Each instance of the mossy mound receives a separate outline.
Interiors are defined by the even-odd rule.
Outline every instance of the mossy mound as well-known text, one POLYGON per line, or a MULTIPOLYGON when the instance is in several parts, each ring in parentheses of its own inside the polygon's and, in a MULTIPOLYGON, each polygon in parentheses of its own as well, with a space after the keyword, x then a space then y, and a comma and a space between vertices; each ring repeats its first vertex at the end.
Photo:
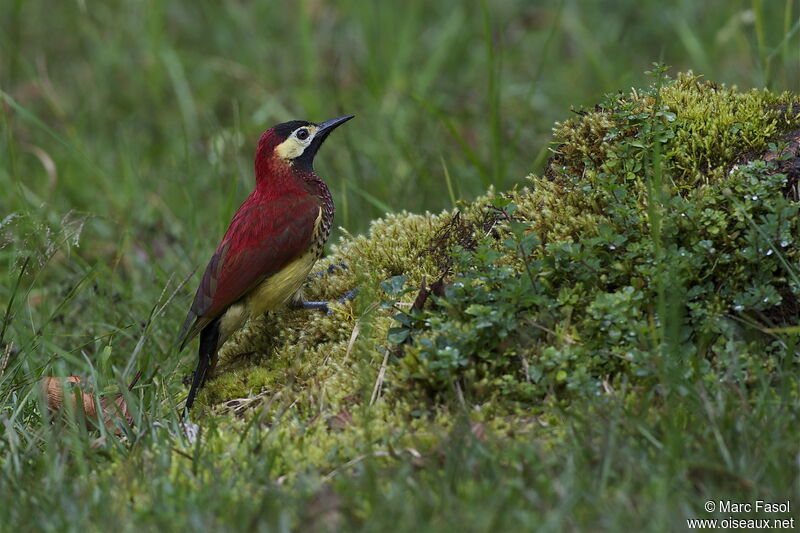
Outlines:
POLYGON ((577 395, 604 395, 624 388, 632 401, 667 372, 689 381, 730 379, 744 384, 787 360, 797 338, 800 286, 797 182, 800 99, 795 95, 727 89, 686 74, 644 90, 609 97, 603 104, 555 127, 554 155, 544 176, 529 176, 527 186, 500 196, 494 193, 437 215, 397 214, 373 222, 368 235, 344 238, 319 265, 305 288, 308 299, 333 301, 358 288, 357 298, 334 304, 331 316, 292 310, 254 320, 224 347, 219 373, 200 396, 200 404, 245 414, 237 424, 268 423, 280 445, 279 470, 289 473, 305 466, 337 465, 378 449, 389 455, 430 450, 451 425, 454 413, 469 405, 470 417, 497 432, 545 431, 530 427, 531 414, 550 421, 550 431, 559 432, 556 405, 565 406, 577 395))

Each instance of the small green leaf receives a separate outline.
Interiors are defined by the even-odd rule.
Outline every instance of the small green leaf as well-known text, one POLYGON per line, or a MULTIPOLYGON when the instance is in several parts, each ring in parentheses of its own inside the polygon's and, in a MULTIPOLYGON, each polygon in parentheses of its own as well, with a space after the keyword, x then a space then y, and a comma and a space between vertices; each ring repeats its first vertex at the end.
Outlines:
POLYGON ((380 283, 380 286, 388 296, 396 296, 401 294, 404 286, 407 280, 407 276, 403 275, 398 275, 400 276, 395 276, 387 280, 380 283))
POLYGON ((512 200, 510 197, 504 196, 500 196, 492 199, 492 204, 495 208, 502 209, 509 205, 512 200))
POLYGON ((387 337, 388 341, 395 344, 401 344, 409 338, 411 332, 409 329, 402 327, 389 328, 387 337))

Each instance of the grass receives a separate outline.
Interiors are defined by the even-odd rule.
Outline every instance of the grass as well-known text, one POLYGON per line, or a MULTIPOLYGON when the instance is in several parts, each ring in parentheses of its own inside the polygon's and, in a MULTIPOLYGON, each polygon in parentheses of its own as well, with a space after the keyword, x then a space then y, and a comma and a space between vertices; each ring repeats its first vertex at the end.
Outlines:
MULTIPOLYGON (((232 442, 221 419, 209 418, 194 442, 185 437, 176 414, 195 355, 175 352, 174 341, 197 278, 187 279, 207 259, 235 209, 252 186, 252 156, 256 137, 269 125, 296 117, 318 121, 349 112, 358 117, 335 134, 320 153, 318 168, 334 191, 338 224, 354 235, 387 210, 439 210, 483 193, 490 184, 503 191, 544 167, 553 121, 567 119, 570 107, 592 106, 603 94, 644 84, 642 71, 659 58, 681 71, 691 67, 718 82, 783 90, 800 87, 800 5, 797 1, 674 3, 620 1, 605 5, 563 0, 531 4, 519 1, 367 3, 345 0, 334 5, 310 0, 280 6, 229 1, 165 4, 157 1, 103 4, 12 0, 0 7, 0 83, 4 142, 0 150, 0 257, 4 279, 0 287, 0 493, 8 503, 0 509, 0 530, 359 529, 363 530, 684 529, 676 516, 705 517, 700 508, 707 499, 800 501, 797 465, 797 373, 790 360, 773 373, 756 376, 748 387, 686 381, 671 367, 641 405, 630 405, 624 392, 560 409, 556 421, 536 420, 517 431, 529 437, 510 441, 482 434, 467 417, 442 432, 439 454, 420 458, 400 449, 385 458, 383 449, 328 471, 303 469, 284 479, 274 475, 271 428, 257 421, 232 442), (103 428, 91 433, 78 423, 46 423, 34 383, 43 375, 83 375, 98 391, 123 390, 140 368, 146 375, 130 396, 134 419, 123 440, 103 428)), ((673 322, 662 326, 665 340, 678 336, 673 322)))

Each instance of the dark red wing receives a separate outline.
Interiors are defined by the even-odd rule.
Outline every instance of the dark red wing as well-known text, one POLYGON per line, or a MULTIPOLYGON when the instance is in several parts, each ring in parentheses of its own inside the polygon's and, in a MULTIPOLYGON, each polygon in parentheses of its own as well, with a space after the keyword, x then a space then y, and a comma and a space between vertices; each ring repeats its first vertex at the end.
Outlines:
POLYGON ((320 214, 320 204, 317 197, 307 195, 274 200, 268 203, 255 201, 251 196, 240 208, 234 217, 220 245, 209 262, 179 337, 182 348, 208 324, 268 276, 277 272, 287 264, 299 256, 310 246, 315 224, 320 214))

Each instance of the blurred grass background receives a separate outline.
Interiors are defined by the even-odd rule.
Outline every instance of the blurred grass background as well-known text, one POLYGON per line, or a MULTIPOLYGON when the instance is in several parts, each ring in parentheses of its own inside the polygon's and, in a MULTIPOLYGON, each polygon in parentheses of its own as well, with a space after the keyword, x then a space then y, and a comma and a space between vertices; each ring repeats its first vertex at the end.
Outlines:
POLYGON ((252 188, 252 158, 258 134, 275 123, 296 118, 319 121, 347 112, 358 116, 322 153, 317 165, 332 187, 339 208, 337 222, 351 231, 362 231, 370 220, 388 210, 438 210, 453 203, 444 178, 448 168, 456 198, 471 198, 492 184, 503 190, 544 165, 552 122, 568 116, 570 106, 592 105, 605 93, 640 84, 651 61, 662 59, 677 71, 691 68, 713 80, 745 87, 794 88, 800 80, 797 31, 798 1, 643 2, 622 0, 587 3, 575 1, 409 2, 382 3, 301 1, 279 6, 264 2, 45 2, 14 0, 4 3, 0 28, 2 89, 53 131, 63 143, 16 112, 6 112, 2 182, 24 198, 11 200, 6 210, 42 201, 59 212, 77 208, 108 219, 113 234, 127 227, 138 233, 160 225, 181 237, 207 231, 213 242, 229 220, 230 209, 252 188), (50 156, 56 171, 49 176, 34 147, 50 156))
MULTIPOLYGON (((8 277, 0 293, 0 305, 9 299, 22 257, 36 256, 26 330, 71 351, 77 342, 53 341, 59 334, 94 339, 145 320, 170 274, 182 278, 207 261, 235 210, 253 186, 252 159, 258 135, 273 124, 297 118, 319 121, 350 112, 358 117, 335 134, 318 156, 317 169, 330 185, 338 209, 335 224, 355 234, 388 210, 437 211, 482 193, 489 185, 505 190, 545 165, 552 122, 571 116, 570 108, 593 105, 605 93, 642 85, 651 61, 662 60, 677 70, 693 69, 718 82, 783 90, 800 86, 800 2, 796 0, 688 2, 551 0, 533 3, 518 0, 366 3, 307 0, 279 5, 250 1, 194 2, 57 2, 9 0, 0 5, 0 87, 3 96, 0 159, 0 262, 8 277), (74 319, 63 330, 40 331, 57 306, 74 319), (80 297, 79 283, 92 279, 95 292, 80 305, 66 305, 61 296, 80 297)), ((189 300, 185 288, 178 303, 165 311, 177 322, 189 300)))
MULTIPOLYGON (((569 117, 571 107, 591 106, 607 93, 647 84, 643 72, 659 59, 678 70, 692 69, 719 83, 795 91, 800 87, 800 3, 796 0, 634 1, 522 0, 373 2, 304 0, 288 3, 237 1, 160 2, 6 0, 0 4, 0 113, 4 140, 0 145, 0 313, 0 349, 0 389, 6 430, 0 443, 6 454, 3 481, 34 485, 46 480, 54 491, 41 497, 57 500, 70 484, 58 454, 37 454, 48 432, 20 436, 37 421, 34 406, 19 396, 43 373, 93 375, 101 388, 127 383, 138 368, 146 369, 143 407, 156 421, 181 398, 181 378, 195 362, 193 352, 175 357, 174 340, 198 277, 182 288, 180 282, 208 260, 235 209, 253 187, 252 158, 259 134, 275 123, 297 118, 320 121, 349 112, 358 116, 329 139, 317 158, 317 170, 329 183, 338 209, 335 224, 354 234, 389 210, 436 211, 479 195, 490 185, 506 190, 544 167, 553 122, 569 117)), ((576 446, 569 471, 564 479, 581 481, 581 445, 576 446)), ((463 500, 467 510, 497 488, 492 483, 463 500)), ((197 495, 198 508, 223 493, 197 495)), ((559 457, 542 458, 561 476, 559 457)), ((204 450, 206 466, 213 465, 213 453, 204 450)), ((82 435, 66 446, 82 447, 82 435)), ((92 470, 78 460, 78 472, 92 470)), ((409 506, 425 504, 424 494, 409 506)))

